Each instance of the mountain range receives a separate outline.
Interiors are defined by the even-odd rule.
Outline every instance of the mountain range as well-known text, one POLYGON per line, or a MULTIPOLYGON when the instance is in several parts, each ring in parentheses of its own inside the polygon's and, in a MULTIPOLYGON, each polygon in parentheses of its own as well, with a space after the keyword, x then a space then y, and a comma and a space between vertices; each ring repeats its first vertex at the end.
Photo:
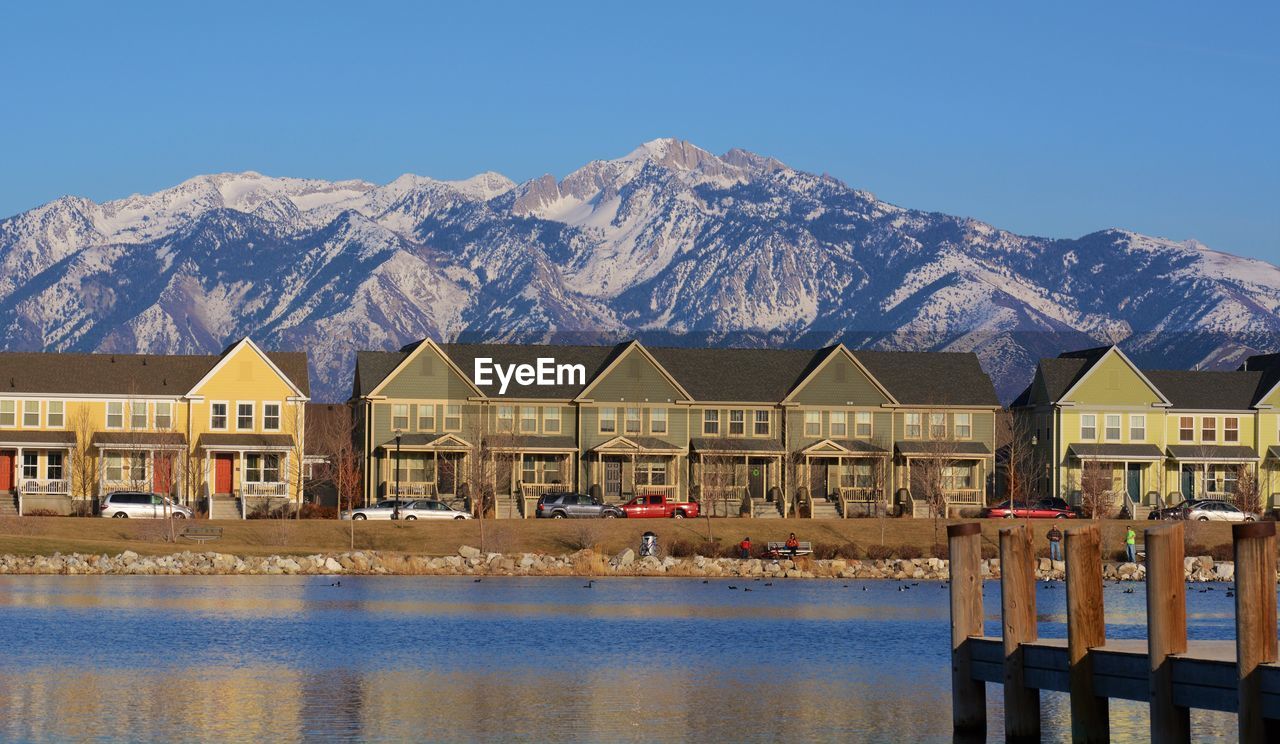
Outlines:
POLYGON ((772 158, 737 149, 718 156, 681 140, 659 138, 618 159, 592 161, 561 179, 548 175, 519 184, 494 172, 455 182, 406 174, 386 184, 271 177, 252 172, 200 175, 163 191, 100 203, 70 195, 0 221, 0 349, 208 354, 247 334, 267 348, 308 350, 312 357, 313 395, 319 400, 347 399, 355 349, 394 349, 424 336, 463 341, 608 342, 636 336, 651 345, 820 346, 842 341, 854 347, 976 352, 1006 401, 1026 384, 1039 357, 1086 346, 1119 343, 1145 368, 1228 368, 1249 353, 1280 347, 1280 267, 1219 252, 1194 241, 1177 242, 1112 228, 1069 240, 1018 235, 974 219, 899 207, 831 177, 798 171, 772 158))

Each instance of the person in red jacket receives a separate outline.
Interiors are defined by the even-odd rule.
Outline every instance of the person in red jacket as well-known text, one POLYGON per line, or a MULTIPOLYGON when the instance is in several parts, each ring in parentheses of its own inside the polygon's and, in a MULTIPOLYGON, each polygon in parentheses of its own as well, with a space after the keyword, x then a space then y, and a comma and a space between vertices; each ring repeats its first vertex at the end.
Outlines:
POLYGON ((796 558, 799 546, 799 542, 795 534, 796 533, 790 533, 788 538, 785 542, 785 547, 790 553, 790 555, 793 560, 796 558))
POLYGON ((751 544, 749 536, 747 536, 739 543, 739 554, 741 559, 748 559, 750 556, 751 544))

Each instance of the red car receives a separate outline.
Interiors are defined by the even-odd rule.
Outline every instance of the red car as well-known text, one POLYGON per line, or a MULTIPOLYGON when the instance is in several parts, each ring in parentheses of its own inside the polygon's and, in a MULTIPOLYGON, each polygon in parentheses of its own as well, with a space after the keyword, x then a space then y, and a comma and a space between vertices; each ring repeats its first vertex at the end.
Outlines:
POLYGON ((699 514, 699 505, 695 502, 683 502, 670 500, 666 495, 649 494, 636 496, 621 507, 627 518, 696 518, 699 514))
POLYGON ((1041 498, 1031 502, 1018 504, 1011 510, 1009 500, 982 509, 982 518, 1047 518, 1068 519, 1078 517, 1077 513, 1062 498, 1041 498))

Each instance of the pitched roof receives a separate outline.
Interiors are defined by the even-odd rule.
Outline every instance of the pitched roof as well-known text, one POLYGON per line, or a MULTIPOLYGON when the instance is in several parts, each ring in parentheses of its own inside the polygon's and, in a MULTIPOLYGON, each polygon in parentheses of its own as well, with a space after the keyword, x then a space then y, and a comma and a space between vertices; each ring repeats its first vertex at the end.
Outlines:
POLYGON ((658 362, 698 401, 754 402, 779 402, 801 381, 824 354, 809 350, 728 348, 712 348, 646 347, 658 362))
POLYGON ((353 393, 353 397, 362 397, 371 393, 401 362, 409 354, 406 350, 398 351, 357 351, 356 356, 355 381, 353 393))
POLYGON ((999 407, 1000 403, 990 378, 982 369, 976 354, 949 352, 913 352, 857 350, 852 353, 883 386, 903 405, 962 405, 999 407))
POLYGON ((1102 460, 1125 459, 1151 459, 1158 460, 1163 457, 1160 448, 1153 444, 1123 444, 1119 443, 1103 444, 1074 443, 1069 446, 1069 452, 1079 459, 1098 459, 1102 460))
POLYGON ((77 440, 76 432, 68 431, 35 431, 31 430, 21 431, 8 430, 0 432, 0 444, 20 446, 30 444, 59 445, 74 446, 77 440))
POLYGON ((557 400, 569 400, 577 396, 609 363, 624 348, 625 344, 602 346, 551 344, 441 344, 442 349, 464 373, 469 380, 473 375, 475 358, 489 358, 499 365, 534 364, 539 357, 553 358, 556 364, 581 364, 587 373, 582 384, 542 386, 518 386, 512 383, 504 394, 499 394, 499 385, 477 386, 492 398, 531 398, 557 400))
POLYGON ((222 433, 202 433, 198 440, 198 447, 204 449, 234 448, 255 449, 283 449, 292 448, 295 444, 293 436, 289 434, 222 433))
POLYGON ((1058 401, 1084 374, 1092 366, 1092 362, 1086 359, 1075 357, 1059 357, 1057 358, 1042 358, 1039 362, 1039 367, 1049 401, 1058 401))
MULTIPOLYGON (((180 396, 191 390, 221 359, 222 355, 170 355, 46 352, 2 352, 0 356, 0 394, 46 394, 135 396, 180 396)), ((305 394, 309 394, 307 358, 303 352, 271 352, 266 355, 305 394)))
POLYGON ((1263 376, 1262 372, 1186 370, 1153 370, 1145 373, 1150 380, 1169 400, 1175 409, 1214 410, 1249 410, 1253 404, 1263 376))
POLYGON ((689 441, 694 452, 705 453, 753 453, 757 452, 772 453, 785 453, 785 447, 780 440, 763 438, 707 438, 695 437, 689 441))
POLYGON ((974 441, 958 441, 948 440, 935 443, 921 440, 897 441, 894 446, 900 454, 959 458, 963 457, 988 456, 992 453, 985 443, 974 441))
POLYGON ((1202 461, 1209 460, 1233 462, 1254 460, 1258 458, 1258 454, 1252 447, 1241 445, 1168 445, 1169 456, 1177 460, 1184 461, 1197 460, 1202 461))
POLYGON ((1280 384, 1280 352, 1262 355, 1249 356, 1241 369, 1248 371, 1258 371, 1263 373, 1254 400, 1255 404, 1280 384))

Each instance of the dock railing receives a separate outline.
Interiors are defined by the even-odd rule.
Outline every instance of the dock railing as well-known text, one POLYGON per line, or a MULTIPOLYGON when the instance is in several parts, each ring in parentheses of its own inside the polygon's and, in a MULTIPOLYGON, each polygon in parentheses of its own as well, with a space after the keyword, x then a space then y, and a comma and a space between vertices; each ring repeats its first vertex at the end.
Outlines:
POLYGON ((1066 530, 1067 639, 1039 639, 1036 626, 1034 557, 1026 524, 1000 529, 1001 637, 986 637, 983 631, 981 528, 978 522, 949 525, 953 727, 959 737, 986 735, 986 682, 1004 685, 1006 739, 1022 741, 1040 739, 1040 690, 1068 692, 1073 741, 1109 741, 1109 698, 1148 702, 1151 741, 1190 742, 1190 708, 1237 713, 1240 742, 1280 741, 1280 665, 1277 661, 1276 523, 1259 522, 1234 525, 1236 642, 1187 641, 1183 523, 1165 523, 1145 530, 1147 641, 1107 641, 1103 609, 1102 554, 1099 527, 1090 524, 1066 530))

